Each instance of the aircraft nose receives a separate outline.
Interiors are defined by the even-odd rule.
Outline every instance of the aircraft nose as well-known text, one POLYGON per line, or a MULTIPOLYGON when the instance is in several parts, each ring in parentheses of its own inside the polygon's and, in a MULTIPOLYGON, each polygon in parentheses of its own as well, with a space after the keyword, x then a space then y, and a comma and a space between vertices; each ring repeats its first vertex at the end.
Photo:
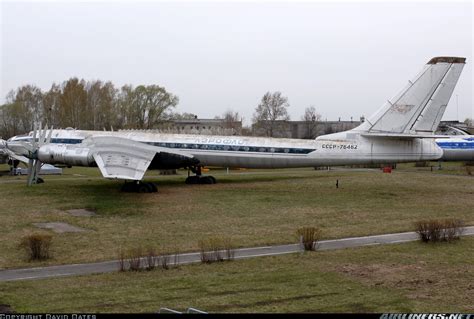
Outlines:
POLYGON ((442 158, 444 154, 444 150, 437 144, 435 142, 435 152, 437 156, 436 160, 437 159, 441 159, 442 158))

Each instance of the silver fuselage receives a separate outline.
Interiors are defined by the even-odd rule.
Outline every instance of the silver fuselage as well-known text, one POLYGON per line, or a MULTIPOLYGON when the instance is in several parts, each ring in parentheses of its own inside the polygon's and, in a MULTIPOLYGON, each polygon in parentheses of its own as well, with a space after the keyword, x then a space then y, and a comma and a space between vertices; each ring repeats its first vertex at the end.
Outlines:
MULTIPOLYGON (((273 168, 330 166, 360 164, 388 163, 437 160, 443 155, 442 151, 432 139, 415 138, 411 139, 386 139, 368 138, 351 131, 322 136, 314 140, 235 136, 219 136, 168 134, 138 131, 120 131, 116 132, 71 130, 54 130, 50 146, 44 145, 39 151, 39 156, 43 162, 51 164, 63 164, 56 161, 49 161, 47 156, 41 157, 42 149, 57 145, 74 145, 74 151, 80 156, 80 143, 89 136, 110 136, 121 137, 148 144, 171 149, 176 152, 191 155, 198 159, 200 165, 208 166, 257 168, 273 168)), ((27 140, 32 138, 32 132, 29 136, 15 137, 9 141, 27 140)), ((92 163, 84 161, 82 165, 87 166, 92 163)), ((88 150, 84 148, 81 155, 84 155, 88 150)))

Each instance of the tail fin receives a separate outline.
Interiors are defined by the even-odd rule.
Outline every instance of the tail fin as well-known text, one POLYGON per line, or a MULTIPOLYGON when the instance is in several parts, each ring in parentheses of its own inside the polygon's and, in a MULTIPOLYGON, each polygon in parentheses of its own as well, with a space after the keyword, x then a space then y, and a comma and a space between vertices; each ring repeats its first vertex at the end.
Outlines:
POLYGON ((435 57, 430 60, 419 74, 396 96, 390 100, 373 115, 362 124, 354 130, 372 133, 417 134, 434 133, 438 126, 464 66, 466 58, 461 57, 435 57))

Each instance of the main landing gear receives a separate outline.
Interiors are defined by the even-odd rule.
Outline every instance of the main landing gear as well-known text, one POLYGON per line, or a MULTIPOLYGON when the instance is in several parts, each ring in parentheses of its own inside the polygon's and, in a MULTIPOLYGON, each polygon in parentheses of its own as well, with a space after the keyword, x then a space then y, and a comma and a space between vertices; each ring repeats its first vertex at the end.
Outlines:
POLYGON ((125 182, 121 189, 122 192, 144 193, 153 193, 157 192, 157 188, 155 184, 151 182, 133 181, 131 182, 125 182))
POLYGON ((195 167, 191 167, 190 170, 197 175, 192 176, 189 176, 189 170, 188 172, 188 176, 186 180, 185 181, 186 184, 213 184, 217 183, 217 180, 212 176, 202 176, 201 168, 202 167, 199 166, 195 167))

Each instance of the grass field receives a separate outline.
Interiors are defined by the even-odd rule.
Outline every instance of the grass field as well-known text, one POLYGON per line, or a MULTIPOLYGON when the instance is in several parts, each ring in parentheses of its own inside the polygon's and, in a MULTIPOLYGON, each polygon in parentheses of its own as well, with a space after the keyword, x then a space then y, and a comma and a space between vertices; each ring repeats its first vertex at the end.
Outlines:
POLYGON ((474 239, 470 236, 452 243, 426 244, 419 242, 289 255, 274 257, 265 257, 212 264, 198 264, 180 267, 176 269, 147 271, 136 273, 119 273, 29 281, 3 283, 0 287, 0 303, 9 304, 18 312, 156 312, 161 306, 181 310, 192 307, 211 312, 430 312, 438 313, 473 312, 474 306, 472 298, 474 271, 474 239))
POLYGON ((186 171, 177 176, 149 176, 158 183, 159 194, 124 194, 119 191, 121 182, 101 179, 96 169, 74 168, 62 176, 45 178, 46 183, 27 188, 23 178, 4 176, 0 177, 0 268, 22 267, 116 259, 119 248, 154 247, 162 251, 182 252, 198 250, 198 240, 221 235, 229 236, 236 246, 251 246, 295 242, 297 228, 308 225, 322 227, 324 239, 413 230, 413 223, 419 219, 453 217, 462 219, 469 225, 474 224, 474 177, 458 174, 433 173, 425 168, 407 168, 396 169, 392 174, 384 174, 377 170, 341 170, 319 171, 308 169, 257 171, 236 171, 227 176, 223 170, 211 171, 220 181, 215 185, 184 185, 186 171), (61 221, 87 229, 87 232, 58 234, 47 231, 53 235, 52 259, 45 262, 28 262, 23 252, 18 246, 22 236, 38 231, 32 223, 61 221), (66 214, 65 209, 85 208, 94 210, 98 215, 91 217, 76 217, 66 214), (340 187, 336 190, 335 183, 338 178, 340 187))

